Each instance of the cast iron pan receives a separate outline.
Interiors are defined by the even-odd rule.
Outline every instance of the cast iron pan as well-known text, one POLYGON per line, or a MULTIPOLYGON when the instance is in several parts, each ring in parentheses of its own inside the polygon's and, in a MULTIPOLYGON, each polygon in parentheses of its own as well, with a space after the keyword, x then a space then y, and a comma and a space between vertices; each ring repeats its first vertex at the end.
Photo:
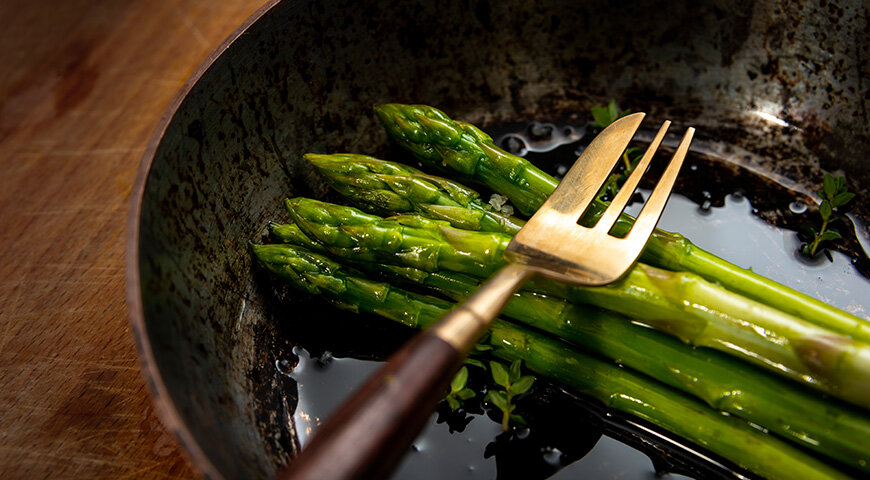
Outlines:
MULTIPOLYGON (((791 198, 810 203, 825 171, 845 173, 851 190, 868 199, 870 138, 867 103, 870 83, 862 58, 869 50, 865 2, 786 2, 713 1, 661 3, 646 2, 488 1, 469 0, 452 2, 330 1, 271 1, 236 31, 194 75, 167 111, 147 150, 133 194, 128 233, 128 302, 144 369, 160 413, 201 472, 209 478, 267 478, 300 448, 292 415, 304 388, 279 367, 303 355, 382 359, 409 334, 374 318, 358 319, 277 285, 252 265, 247 242, 262 240, 268 221, 285 219, 281 199, 296 195, 330 198, 322 181, 300 160, 303 152, 354 152, 396 157, 371 113, 371 105, 386 102, 426 103, 496 132, 520 131, 535 120, 583 128, 591 107, 616 97, 625 108, 646 111, 653 123, 668 118, 698 128, 697 155, 711 166, 701 180, 685 180, 681 188, 691 198, 714 207, 738 184, 762 218, 789 228, 798 222, 781 201, 791 198)), ((602 433, 643 449, 663 468, 700 476, 730 476, 740 471, 714 457, 694 454, 644 430, 648 425, 606 411, 543 382, 527 408, 544 425, 554 425, 542 411, 564 412, 561 427, 541 427, 542 443, 559 442, 568 461, 582 457, 602 433)), ((858 232, 841 248, 865 273, 868 209, 858 201, 850 213, 858 232)), ((525 455, 508 441, 492 439, 501 477, 510 471, 509 458, 525 455)), ((620 465, 596 465, 587 472, 620 475, 620 465)), ((858 300, 859 315, 867 316, 865 300, 858 300)))

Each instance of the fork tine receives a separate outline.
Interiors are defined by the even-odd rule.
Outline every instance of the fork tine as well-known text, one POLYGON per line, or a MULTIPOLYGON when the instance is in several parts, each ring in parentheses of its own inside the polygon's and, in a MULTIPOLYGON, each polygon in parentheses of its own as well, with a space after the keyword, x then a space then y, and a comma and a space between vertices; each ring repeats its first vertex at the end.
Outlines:
POLYGON ((655 227, 663 211, 672 189, 674 183, 687 152, 693 136, 695 128, 688 128, 671 161, 651 194, 649 199, 638 216, 626 239, 631 239, 632 242, 640 242, 641 246, 645 243, 655 227))
POLYGON ((544 204, 545 210, 553 210, 570 217, 579 218, 594 199, 607 177, 636 132, 645 114, 638 112, 618 119, 599 134, 581 155, 544 204))
POLYGON ((642 178, 671 123, 669 120, 666 120, 649 146, 639 163, 613 199, 593 229, 598 230, 605 234, 609 231, 627 204, 642 178))

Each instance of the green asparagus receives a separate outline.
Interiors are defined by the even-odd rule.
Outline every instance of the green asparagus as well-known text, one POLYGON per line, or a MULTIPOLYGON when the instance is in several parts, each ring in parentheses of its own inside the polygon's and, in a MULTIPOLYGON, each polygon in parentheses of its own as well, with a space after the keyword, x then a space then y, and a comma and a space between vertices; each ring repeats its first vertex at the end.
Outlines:
MULTIPOLYGON (((515 294, 502 310, 503 315, 564 339, 702 400, 710 406, 767 428, 772 432, 866 472, 870 473, 870 418, 849 408, 772 377, 727 356, 705 349, 693 349, 670 337, 602 310, 586 307, 532 292, 522 291, 515 294)), ((464 299, 480 286, 479 280, 464 274, 441 271, 431 273, 420 270, 377 263, 355 262, 353 266, 387 275, 391 283, 403 281, 426 287, 437 293, 458 300, 464 299)), ((323 246, 307 237, 295 224, 275 226, 272 231, 279 241, 323 252, 323 246)))
MULTIPOLYGON (((710 347, 730 354, 864 407, 870 406, 870 345, 847 338, 728 291, 690 273, 672 272, 638 264, 621 280, 608 286, 596 288, 572 287, 553 281, 535 281, 532 288, 541 292, 590 303, 627 315, 633 319, 665 331, 692 345, 710 347)), ((487 278, 504 264, 503 254, 511 236, 493 232, 475 232, 453 228, 442 222, 415 216, 398 216, 385 219, 348 207, 302 198, 295 198, 286 202, 290 215, 305 234, 320 242, 332 254, 357 260, 397 264, 430 272, 451 271, 487 278)))
POLYGON ((452 302, 391 288, 387 284, 371 281, 327 258, 302 249, 279 244, 272 245, 251 245, 252 251, 260 263, 270 271, 308 293, 329 295, 334 304, 341 308, 359 313, 361 305, 367 305, 362 311, 372 312, 397 322, 414 327, 421 327, 432 324, 442 317, 447 310, 452 307, 452 302), (377 298, 377 305, 370 307, 373 298, 377 298))
MULTIPOLYGON (((523 158, 508 153, 494 145, 491 137, 472 125, 452 119, 437 109, 422 105, 385 104, 375 107, 375 111, 391 138, 423 162, 448 169, 476 179, 493 190, 508 197, 521 212, 527 215, 533 214, 553 191, 559 182, 523 158)), ((746 269, 739 267, 697 247, 681 235, 656 229, 642 256, 642 261, 667 270, 692 272, 708 280, 756 301, 863 342, 870 342, 870 322, 849 314, 746 269)), ((626 232, 634 219, 624 214, 614 229, 617 234, 626 232)), ((590 210, 591 215, 600 215, 606 207, 604 203, 596 201, 590 210)))
POLYGON ((362 208, 379 214, 416 211, 432 217, 448 221, 455 226, 472 230, 501 232, 515 234, 525 223, 520 219, 494 211, 491 206, 480 201, 478 193, 456 182, 440 177, 428 175, 414 168, 362 155, 350 154, 335 154, 329 155, 307 154, 303 157, 317 168, 334 189, 362 208))
MULTIPOLYGON (((488 339, 495 355, 509 361, 522 360, 530 370, 554 379, 615 409, 632 414, 707 448, 749 470, 768 478, 846 478, 841 472, 781 440, 765 434, 737 417, 723 416, 667 387, 609 363, 573 350, 565 344, 498 319, 490 331, 488 339)), ((252 249, 259 262, 265 267, 305 291, 321 293, 340 306, 354 310, 372 312, 414 328, 426 328, 448 311, 450 303, 435 298, 404 291, 387 283, 371 281, 325 257, 300 248, 284 245, 254 245, 252 249)))

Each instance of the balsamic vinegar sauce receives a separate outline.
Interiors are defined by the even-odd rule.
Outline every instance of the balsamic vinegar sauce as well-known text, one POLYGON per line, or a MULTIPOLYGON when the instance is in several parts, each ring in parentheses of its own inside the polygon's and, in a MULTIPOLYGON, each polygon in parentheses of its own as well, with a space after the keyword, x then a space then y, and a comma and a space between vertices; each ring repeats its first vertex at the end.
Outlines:
MULTIPOLYGON (((468 402, 467 410, 453 412, 443 403, 411 448, 393 479, 471 479, 618 478, 622 479, 749 478, 753 475, 709 452, 635 418, 608 409, 539 377, 531 392, 519 400, 517 409, 529 426, 502 433, 499 414, 483 409, 479 396, 468 402)), ((868 260, 854 232, 840 232, 851 236, 844 249, 831 253, 832 262, 822 255, 810 260, 798 253, 801 241, 792 229, 801 223, 814 223, 809 200, 759 176, 692 151, 687 158, 677 184, 658 227, 682 233, 700 247, 730 261, 806 293, 863 318, 870 318, 870 286, 868 260)), ((414 332, 372 315, 354 315, 334 308, 317 299, 304 298, 259 272, 256 281, 277 321, 273 331, 264 331, 271 347, 253 375, 271 386, 271 400, 262 408, 278 410, 284 428, 278 441, 288 453, 304 446, 323 420, 397 348, 414 332)), ((534 122, 528 125, 487 128, 497 145, 530 161, 557 177, 563 175, 595 134, 593 127, 534 122)), ((487 382, 489 373, 469 366, 469 385, 479 391, 487 382)), ((627 212, 638 213, 643 202, 633 202, 627 212)))

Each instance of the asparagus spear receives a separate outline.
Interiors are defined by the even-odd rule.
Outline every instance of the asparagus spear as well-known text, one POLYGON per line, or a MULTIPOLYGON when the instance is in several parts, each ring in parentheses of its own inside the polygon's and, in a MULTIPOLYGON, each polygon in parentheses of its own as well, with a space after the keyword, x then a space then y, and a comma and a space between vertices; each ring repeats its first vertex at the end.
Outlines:
MULTIPOLYGON (((693 349, 668 336, 604 311, 569 303, 563 300, 531 292, 517 292, 503 310, 503 315, 562 338, 702 400, 710 406, 767 428, 772 432, 852 466, 870 473, 870 449, 867 444, 870 433, 870 418, 837 403, 819 397, 724 355, 705 349, 693 349)), ((456 300, 463 300, 479 287, 480 281, 467 275, 443 271, 431 273, 411 268, 356 261, 353 266, 387 274, 391 277, 424 286, 456 300)), ((294 224, 273 227, 273 233, 278 240, 315 251, 326 251, 321 245, 310 239, 294 224)))
MULTIPOLYGON (((728 291, 689 273, 664 271, 638 263, 621 281, 605 287, 593 288, 571 287, 552 281, 535 281, 533 288, 538 291, 593 304, 621 313, 673 335, 693 345, 713 348, 735 356, 864 407, 870 406, 870 345, 847 338, 728 291)), ((354 208, 301 198, 286 201, 290 214, 304 233, 321 243, 330 253, 349 259, 397 264, 430 272, 451 271, 482 277, 488 277, 504 264, 503 254, 511 236, 492 232, 473 232, 450 227, 446 223, 413 216, 399 216, 386 219, 365 214, 354 208)))
MULTIPOLYGON (((765 434, 736 417, 723 416, 667 387, 624 369, 571 349, 567 345, 498 319, 491 329, 489 341, 495 355, 506 360, 522 359, 530 370, 552 378, 617 410, 632 414, 707 448, 743 467, 764 477, 801 478, 846 478, 841 472, 779 439, 765 434)), ((391 285, 362 278, 326 257, 295 247, 284 245, 254 245, 253 250, 259 262, 268 269, 306 291, 322 293, 346 308, 376 313, 413 328, 426 328, 449 310, 448 302, 402 290, 391 285)))
MULTIPOLYGON (((555 188, 558 182, 523 158, 510 154, 495 146, 489 136, 470 124, 453 120, 437 109, 422 105, 387 104, 375 106, 375 111, 390 137, 425 163, 436 165, 470 176, 509 198, 522 213, 529 215, 535 212, 555 188)), ((870 342, 870 322, 849 314, 802 293, 735 265, 697 247, 681 235, 656 229, 642 256, 643 261, 655 266, 671 270, 692 272, 754 300, 864 342, 870 342)), ((634 219, 624 214, 614 229, 618 232, 626 232, 634 219)), ((589 212, 594 216, 600 215, 606 206, 603 202, 595 201, 589 212)))
POLYGON ((357 209, 304 198, 295 198, 284 201, 287 209, 305 233, 320 242, 333 254, 365 261, 380 261, 382 256, 389 251, 401 256, 403 261, 414 267, 430 271, 442 268, 483 276, 491 275, 503 261, 502 256, 507 243, 505 235, 493 232, 475 232, 450 228, 449 223, 416 216, 402 216, 386 221, 380 217, 363 213, 357 209), (453 234, 450 242, 444 241, 443 227, 453 234))
POLYGON ((362 155, 352 154, 335 154, 329 155, 307 154, 303 157, 317 168, 335 190, 364 209, 383 214, 417 211, 434 218, 445 220, 458 227, 472 230, 502 232, 515 234, 525 223, 520 219, 494 211, 491 206, 481 201, 478 193, 456 182, 440 177, 428 175, 411 167, 362 155))
POLYGON ((315 254, 302 248, 293 247, 288 245, 274 244, 276 245, 251 245, 252 250, 258 261, 270 271, 308 293, 325 295, 338 307, 356 312, 363 311, 375 313, 402 324, 417 328, 432 324, 442 317, 452 307, 452 303, 433 297, 426 296, 393 288, 388 284, 367 280, 362 274, 346 268, 324 256, 315 254))

